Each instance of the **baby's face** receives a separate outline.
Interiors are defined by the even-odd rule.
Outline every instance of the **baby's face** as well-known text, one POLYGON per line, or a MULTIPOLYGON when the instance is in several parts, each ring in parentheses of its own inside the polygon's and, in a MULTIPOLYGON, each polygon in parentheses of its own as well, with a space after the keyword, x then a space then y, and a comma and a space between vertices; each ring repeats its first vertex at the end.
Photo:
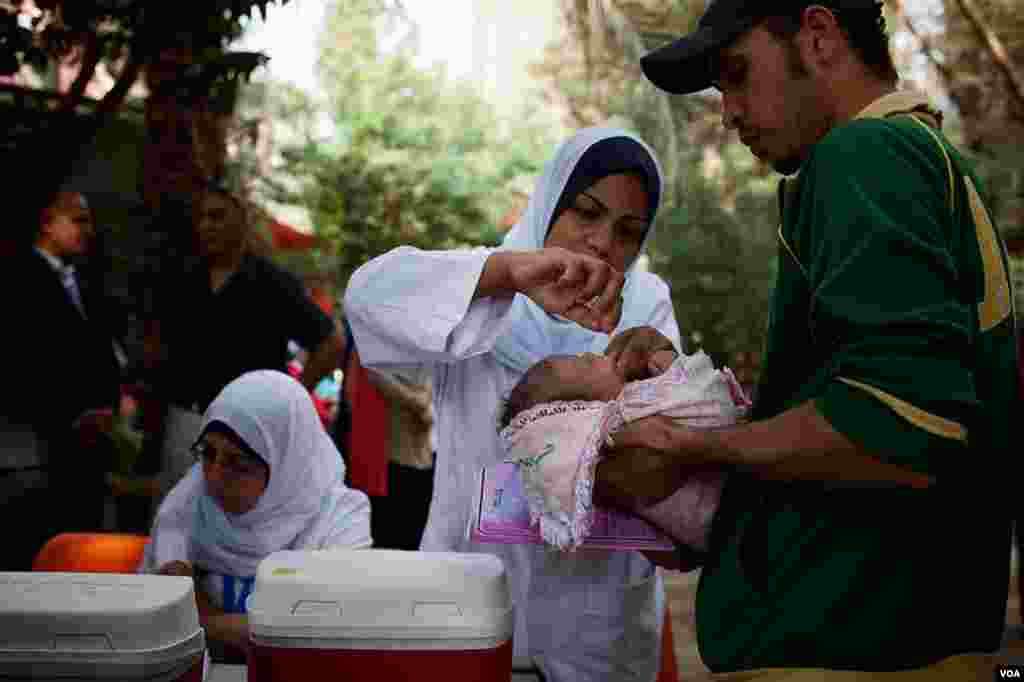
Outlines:
POLYGON ((616 372, 614 357, 588 353, 578 355, 549 358, 551 368, 557 380, 574 395, 578 395, 580 400, 601 401, 610 401, 618 397, 625 384, 624 378, 616 372))

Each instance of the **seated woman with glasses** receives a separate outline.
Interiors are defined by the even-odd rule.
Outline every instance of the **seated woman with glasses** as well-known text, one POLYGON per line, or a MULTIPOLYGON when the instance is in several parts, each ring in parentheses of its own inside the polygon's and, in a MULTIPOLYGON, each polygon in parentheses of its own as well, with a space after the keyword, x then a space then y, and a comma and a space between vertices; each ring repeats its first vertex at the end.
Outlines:
POLYGON ((369 500, 363 493, 346 488, 343 459, 324 429, 308 393, 298 381, 281 372, 266 370, 247 373, 228 384, 206 410, 200 435, 192 449, 197 462, 161 503, 139 571, 194 577, 200 617, 216 658, 231 660, 249 645, 245 602, 252 589, 259 562, 273 551, 292 549, 363 548, 371 546, 369 500))

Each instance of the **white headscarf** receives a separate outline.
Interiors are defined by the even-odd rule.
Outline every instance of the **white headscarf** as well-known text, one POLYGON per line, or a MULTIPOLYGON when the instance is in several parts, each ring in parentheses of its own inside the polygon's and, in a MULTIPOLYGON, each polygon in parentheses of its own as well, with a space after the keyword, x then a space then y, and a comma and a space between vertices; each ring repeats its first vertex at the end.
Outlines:
POLYGON ((346 488, 344 481, 345 468, 338 450, 323 427, 308 393, 299 382, 284 373, 268 370, 246 373, 226 386, 205 412, 202 433, 214 420, 227 426, 269 465, 270 475, 266 489, 253 509, 241 515, 227 515, 206 492, 202 465, 198 462, 170 492, 157 514, 142 570, 155 570, 169 561, 187 559, 206 570, 223 574, 246 577, 255 575, 258 563, 272 552, 284 549, 321 548, 328 540, 332 546, 369 547, 369 501, 363 493, 346 488))
MULTIPOLYGON (((627 329, 647 324, 659 300, 659 281, 655 275, 637 270, 635 260, 629 264, 623 289, 623 311, 619 324, 611 335, 591 331, 572 322, 551 316, 526 296, 517 293, 510 310, 507 331, 497 342, 494 353, 503 365, 522 372, 537 362, 552 354, 602 353, 611 337, 627 329)), ((509 250, 531 250, 543 248, 552 217, 573 171, 590 148, 603 140, 619 137, 628 138, 636 142, 647 152, 658 174, 656 181, 660 192, 662 181, 660 167, 654 154, 642 140, 623 129, 594 127, 582 129, 559 147, 552 159, 548 161, 522 216, 505 237, 501 248, 509 250)), ((650 206, 651 223, 637 256, 644 252, 654 232, 653 222, 658 206, 650 206)))

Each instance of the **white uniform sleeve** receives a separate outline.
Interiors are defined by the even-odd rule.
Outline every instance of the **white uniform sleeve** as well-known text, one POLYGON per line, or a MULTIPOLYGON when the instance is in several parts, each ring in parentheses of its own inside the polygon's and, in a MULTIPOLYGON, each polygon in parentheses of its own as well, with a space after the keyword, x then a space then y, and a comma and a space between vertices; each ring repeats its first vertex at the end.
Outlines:
POLYGON ((371 509, 369 499, 361 490, 348 489, 338 502, 339 506, 334 516, 341 522, 333 524, 319 544, 318 549, 363 549, 370 548, 372 544, 370 521, 371 509))
POLYGON ((162 519, 158 517, 150 535, 150 540, 146 543, 140 565, 136 571, 140 573, 155 573, 166 563, 177 560, 182 561, 192 560, 189 554, 190 539, 185 526, 184 515, 178 515, 173 519, 162 519))
POLYGON ((514 298, 481 298, 474 301, 473 296, 487 259, 496 250, 483 248, 468 250, 424 251, 410 247, 399 247, 364 264, 352 276, 344 298, 345 314, 351 326, 362 364, 368 366, 450 363, 489 352, 505 328, 503 322, 514 298))

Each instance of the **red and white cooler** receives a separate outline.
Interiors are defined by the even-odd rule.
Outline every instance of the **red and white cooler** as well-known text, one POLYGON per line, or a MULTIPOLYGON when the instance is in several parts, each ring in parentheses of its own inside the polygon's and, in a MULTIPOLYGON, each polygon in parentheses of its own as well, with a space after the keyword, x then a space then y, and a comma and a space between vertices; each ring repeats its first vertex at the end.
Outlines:
POLYGON ((260 564, 248 606, 251 645, 248 663, 248 682, 292 682, 298 680, 372 680, 376 682, 402 682, 443 678, 448 682, 507 681, 511 680, 513 615, 504 566, 494 555, 371 550, 284 551, 272 554, 260 564))
POLYGON ((80 573, 12 572, 0 574, 0 680, 101 680, 167 682, 202 682, 205 674, 205 636, 198 617, 192 578, 170 576, 80 573))

